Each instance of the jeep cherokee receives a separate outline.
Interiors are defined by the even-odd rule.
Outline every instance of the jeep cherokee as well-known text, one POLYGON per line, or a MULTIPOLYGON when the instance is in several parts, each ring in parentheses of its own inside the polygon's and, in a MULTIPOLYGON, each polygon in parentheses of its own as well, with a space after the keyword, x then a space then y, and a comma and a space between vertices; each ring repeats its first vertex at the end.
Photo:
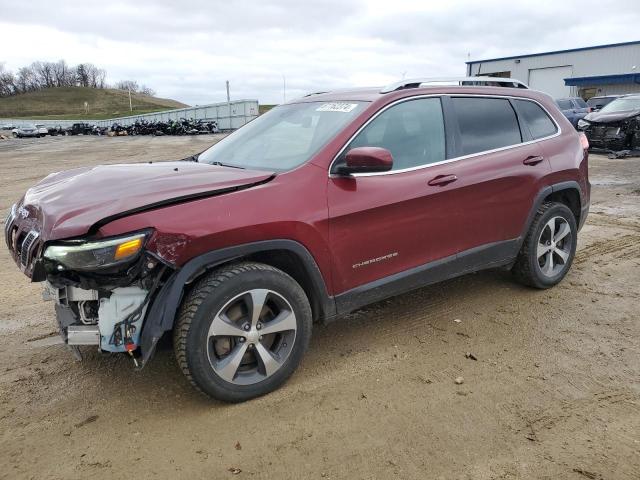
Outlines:
POLYGON ((101 351, 129 353, 139 368, 147 364, 162 334, 171 331, 178 365, 196 388, 217 399, 236 403, 272 391, 284 383, 298 365, 308 345, 314 321, 329 321, 376 301, 466 273, 497 267, 510 269, 517 280, 535 288, 548 288, 560 282, 570 267, 576 248, 577 234, 588 213, 589 196, 587 139, 573 128, 548 95, 530 90, 516 80, 475 78, 455 82, 408 80, 380 89, 364 89, 312 94, 269 111, 198 155, 178 161, 89 167, 51 174, 28 191, 12 208, 5 225, 6 242, 18 267, 35 282, 44 282, 46 297, 55 301, 56 317, 63 340, 79 356, 79 345, 96 345, 101 351))

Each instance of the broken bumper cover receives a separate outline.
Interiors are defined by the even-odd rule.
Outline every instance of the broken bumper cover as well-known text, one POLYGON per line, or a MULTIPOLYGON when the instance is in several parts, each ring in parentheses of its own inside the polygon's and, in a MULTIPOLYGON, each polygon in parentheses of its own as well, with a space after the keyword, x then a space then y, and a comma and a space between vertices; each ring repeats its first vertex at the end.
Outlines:
POLYGON ((621 127, 617 126, 593 125, 584 131, 591 147, 600 149, 615 150, 621 150, 625 148, 625 145, 627 134, 623 132, 621 127))
POLYGON ((618 151, 628 149, 640 149, 640 122, 636 119, 635 121, 610 123, 591 123, 586 127, 581 129, 585 134, 592 149, 601 150, 618 151))
POLYGON ((74 287, 57 288, 46 282, 44 295, 45 299, 54 300, 56 317, 61 337, 65 343, 71 347, 82 345, 91 345, 98 346, 100 350, 116 353, 133 351, 140 344, 140 334, 145 317, 149 292, 136 286, 117 288, 105 295, 95 290, 86 290, 74 287))

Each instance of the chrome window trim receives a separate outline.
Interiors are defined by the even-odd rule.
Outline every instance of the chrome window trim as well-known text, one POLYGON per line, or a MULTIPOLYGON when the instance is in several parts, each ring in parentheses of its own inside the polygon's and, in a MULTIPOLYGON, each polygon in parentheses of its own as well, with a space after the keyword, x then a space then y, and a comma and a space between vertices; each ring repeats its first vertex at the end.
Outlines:
MULTIPOLYGON (((556 120, 542 104, 534 99, 518 96, 508 95, 474 94, 458 94, 439 93, 437 94, 425 94, 399 99, 387 105, 378 111, 353 134, 334 157, 329 167, 329 178, 345 178, 345 176, 331 173, 334 164, 357 135, 381 114, 389 108, 403 102, 422 98, 463 97, 474 97, 521 100, 529 101, 538 105, 548 116, 552 121, 556 127, 556 132, 552 135, 516 144, 466 155, 460 156, 445 160, 403 169, 393 170, 386 172, 360 173, 355 173, 348 176, 353 178, 364 177, 391 175, 409 172, 454 162, 492 153, 498 152, 521 147, 556 137, 562 134, 562 129, 556 120)), ((445 112, 443 108, 443 121, 445 112)))

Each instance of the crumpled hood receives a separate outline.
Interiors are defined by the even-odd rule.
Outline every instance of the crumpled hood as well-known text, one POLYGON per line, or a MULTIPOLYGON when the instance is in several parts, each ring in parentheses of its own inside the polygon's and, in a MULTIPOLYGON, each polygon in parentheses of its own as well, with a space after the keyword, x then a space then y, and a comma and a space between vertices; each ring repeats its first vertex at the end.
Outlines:
POLYGON ((179 161, 138 164, 122 164, 80 168, 51 174, 26 192, 17 209, 17 221, 39 231, 41 240, 62 239, 86 234, 91 226, 104 219, 128 212, 152 208, 169 203, 221 193, 228 190, 246 187, 269 180, 274 174, 270 172, 239 169, 192 162, 179 161))
POLYGON ((630 110, 632 111, 612 112, 605 112, 599 111, 590 113, 583 118, 586 121, 597 123, 608 123, 617 122, 629 119, 634 117, 640 115, 640 110, 630 110))

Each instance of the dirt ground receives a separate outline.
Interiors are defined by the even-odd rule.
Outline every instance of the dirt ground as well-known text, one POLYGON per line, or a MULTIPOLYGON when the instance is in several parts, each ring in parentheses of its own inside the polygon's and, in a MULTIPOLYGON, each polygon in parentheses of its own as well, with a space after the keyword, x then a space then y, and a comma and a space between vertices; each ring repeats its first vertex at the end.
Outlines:
MULTIPOLYGON (((237 406, 212 402, 193 391, 178 369, 169 346, 163 347, 145 370, 136 373, 128 357, 103 355, 89 349, 80 363, 61 345, 48 345, 47 335, 55 331, 52 304, 42 302, 39 284, 30 284, 12 263, 3 244, 0 251, 0 478, 67 479, 102 478, 429 479, 639 479, 640 467, 640 159, 613 160, 591 156, 592 212, 580 236, 576 262, 562 285, 542 292, 514 284, 507 272, 493 271, 471 275, 404 295, 356 312, 341 322, 315 327, 311 348, 296 375, 278 392, 237 406), (462 386, 453 382, 457 376, 465 377, 462 386), (470 351, 478 360, 465 358, 470 351)), ((78 165, 181 158, 203 149, 214 137, 59 138, 0 141, 0 211, 4 214, 25 189, 49 173, 78 165)))

